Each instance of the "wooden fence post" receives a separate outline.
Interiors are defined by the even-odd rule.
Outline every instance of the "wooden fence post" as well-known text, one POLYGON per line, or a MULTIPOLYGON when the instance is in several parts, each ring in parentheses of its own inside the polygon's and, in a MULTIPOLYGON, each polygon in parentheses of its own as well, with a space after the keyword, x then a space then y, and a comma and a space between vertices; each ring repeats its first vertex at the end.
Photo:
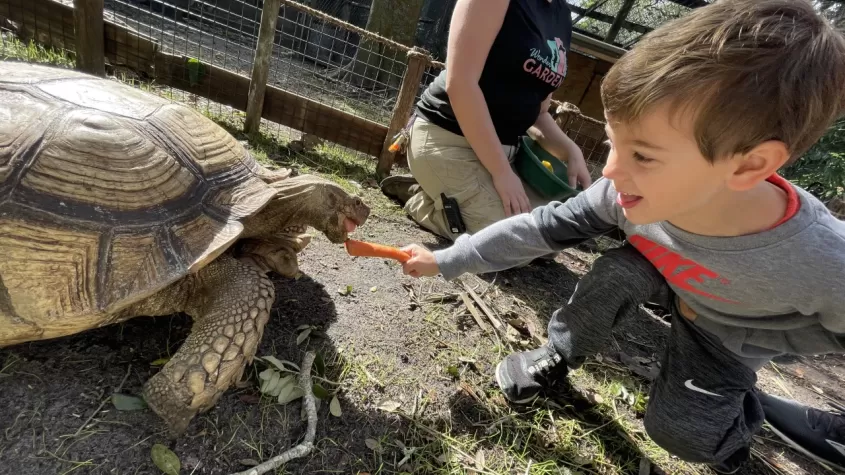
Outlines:
POLYGON ((104 0, 74 0, 74 24, 76 40, 76 59, 77 69, 84 72, 100 76, 105 76, 104 47, 104 21, 103 16, 104 0))
POLYGON ((379 180, 389 175, 394 161, 394 154, 388 150, 395 136, 406 124, 413 108, 416 95, 426 68, 431 63, 432 59, 428 54, 418 48, 414 48, 408 52, 407 66, 394 107, 391 120, 389 124, 386 138, 380 154, 377 169, 377 176, 379 180))
POLYGON ((254 59, 251 79, 249 88, 247 108, 244 129, 246 133, 251 134, 259 131, 262 114, 272 51, 281 0, 266 0, 263 6, 257 44, 254 59))

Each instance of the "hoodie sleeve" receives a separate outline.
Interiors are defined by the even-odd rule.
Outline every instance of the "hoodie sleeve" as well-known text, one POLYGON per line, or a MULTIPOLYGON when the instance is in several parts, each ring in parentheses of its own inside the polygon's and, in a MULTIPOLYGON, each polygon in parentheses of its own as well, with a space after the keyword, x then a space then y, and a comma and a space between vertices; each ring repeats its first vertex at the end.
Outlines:
POLYGON ((451 247, 433 252, 444 279, 451 280, 465 273, 479 274, 498 271, 526 264, 535 259, 578 244, 588 239, 602 235, 621 225, 622 214, 616 204, 616 192, 609 180, 601 178, 586 190, 565 202, 552 202, 535 210, 499 221, 472 235, 466 234, 460 236, 451 247))

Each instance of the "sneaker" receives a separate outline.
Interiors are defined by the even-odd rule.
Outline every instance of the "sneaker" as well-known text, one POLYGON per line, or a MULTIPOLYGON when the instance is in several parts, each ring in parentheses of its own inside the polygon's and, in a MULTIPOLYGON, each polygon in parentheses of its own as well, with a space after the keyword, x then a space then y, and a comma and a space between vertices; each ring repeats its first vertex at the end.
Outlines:
POLYGON ((420 190, 420 188, 415 178, 409 175, 394 175, 386 178, 380 183, 380 187, 383 193, 388 196, 397 199, 403 205, 420 190))
POLYGON ((759 392, 758 396, 765 413, 766 420, 777 435, 798 451, 824 464, 832 466, 841 470, 845 470, 845 412, 827 412, 802 405, 797 402, 759 392))
POLYGON ((499 387, 509 401, 518 404, 526 404, 532 402, 539 395, 543 388, 550 386, 557 379, 565 376, 569 370, 563 358, 548 344, 532 350, 508 355, 496 368, 496 380, 499 387))

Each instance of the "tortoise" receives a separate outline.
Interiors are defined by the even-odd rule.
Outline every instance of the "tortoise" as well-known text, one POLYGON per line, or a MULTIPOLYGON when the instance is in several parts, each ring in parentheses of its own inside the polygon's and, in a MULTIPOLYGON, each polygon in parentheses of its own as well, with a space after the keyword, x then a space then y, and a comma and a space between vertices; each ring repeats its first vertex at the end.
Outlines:
POLYGON ((118 82, 66 69, 15 62, 0 62, 0 256, 0 347, 65 336, 142 316, 163 316, 182 312, 193 318, 190 335, 170 360, 144 384, 142 397, 175 436, 184 433, 195 414, 209 410, 232 384, 238 381, 255 354, 276 295, 269 273, 292 277, 298 274, 297 254, 310 242, 307 226, 320 231, 333 243, 341 243, 369 217, 369 207, 333 182, 311 175, 293 176, 290 169, 271 170, 260 165, 239 141, 216 123, 190 108, 118 82))

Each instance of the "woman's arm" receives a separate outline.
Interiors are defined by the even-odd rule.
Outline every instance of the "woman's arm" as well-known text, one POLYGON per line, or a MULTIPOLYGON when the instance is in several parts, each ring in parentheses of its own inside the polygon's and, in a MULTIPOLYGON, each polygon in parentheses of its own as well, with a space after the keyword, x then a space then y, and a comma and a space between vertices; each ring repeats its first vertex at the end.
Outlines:
POLYGON ((592 182, 583 154, 579 146, 572 141, 560 128, 555 122, 548 110, 551 103, 551 94, 542 104, 540 113, 536 122, 528 131, 528 135, 536 141, 543 148, 559 159, 567 162, 567 168, 570 186, 574 188, 579 182, 584 190, 589 187, 592 182))
POLYGON ((464 135, 481 162, 492 176, 494 185, 502 201, 506 216, 530 211, 530 203, 519 178, 511 169, 496 132, 483 95, 478 83, 492 44, 502 25, 510 0, 457 0, 450 26, 446 67, 446 89, 453 110, 464 135))

